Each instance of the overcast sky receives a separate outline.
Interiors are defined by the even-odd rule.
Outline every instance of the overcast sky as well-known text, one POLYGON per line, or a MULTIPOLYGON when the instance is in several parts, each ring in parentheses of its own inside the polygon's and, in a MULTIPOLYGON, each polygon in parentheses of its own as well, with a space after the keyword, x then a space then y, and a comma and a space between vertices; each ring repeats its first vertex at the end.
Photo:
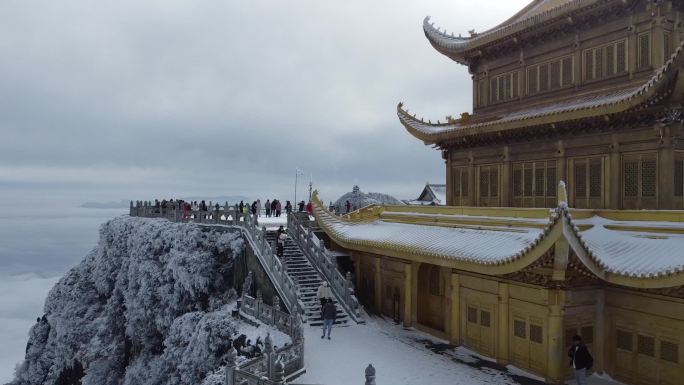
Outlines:
POLYGON ((409 135, 396 119, 395 104, 403 100, 410 110, 433 120, 471 110, 471 81, 466 69, 436 52, 422 34, 422 19, 429 14, 440 27, 465 35, 470 28, 480 32, 504 20, 528 3, 524 0, 424 0, 408 2, 355 0, 333 1, 309 0, 178 1, 2 0, 0 8, 0 199, 40 199, 61 202, 101 201, 161 196, 216 195, 280 196, 291 200, 296 166, 304 170, 327 201, 359 184, 364 191, 380 191, 402 198, 416 196, 426 181, 444 183, 444 165, 439 153, 409 135))

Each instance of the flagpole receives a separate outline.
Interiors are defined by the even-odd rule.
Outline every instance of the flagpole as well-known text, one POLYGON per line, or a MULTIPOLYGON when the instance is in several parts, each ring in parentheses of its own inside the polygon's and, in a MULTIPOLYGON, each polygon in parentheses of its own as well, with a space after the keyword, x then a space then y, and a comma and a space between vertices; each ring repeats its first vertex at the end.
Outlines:
POLYGON ((293 204, 296 205, 297 203, 297 180, 299 172, 299 169, 296 168, 295 177, 295 181, 294 196, 294 200, 293 204))

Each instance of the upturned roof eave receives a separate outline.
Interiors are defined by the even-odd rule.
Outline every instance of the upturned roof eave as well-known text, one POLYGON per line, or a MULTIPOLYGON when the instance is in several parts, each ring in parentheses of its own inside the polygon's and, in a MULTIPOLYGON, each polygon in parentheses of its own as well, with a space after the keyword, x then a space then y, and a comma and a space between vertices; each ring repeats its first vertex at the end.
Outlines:
POLYGON ((451 123, 444 123, 434 124, 411 116, 400 102, 397 107, 397 113, 400 121, 409 133, 427 145, 440 145, 455 140, 472 136, 559 123, 567 121, 577 121, 604 116, 613 116, 636 108, 647 102, 666 86, 674 87, 680 79, 679 71, 684 64, 684 57, 681 53, 684 49, 684 40, 672 56, 651 78, 631 92, 617 100, 611 100, 581 107, 560 107, 556 110, 548 111, 534 115, 523 115, 491 121, 471 124, 451 123), (430 132, 425 129, 419 127, 428 127, 430 132))

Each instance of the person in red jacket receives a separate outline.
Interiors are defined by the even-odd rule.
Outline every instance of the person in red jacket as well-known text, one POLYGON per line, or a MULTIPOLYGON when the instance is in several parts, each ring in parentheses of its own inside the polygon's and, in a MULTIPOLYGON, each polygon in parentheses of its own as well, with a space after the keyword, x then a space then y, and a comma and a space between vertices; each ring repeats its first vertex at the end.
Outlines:
POLYGON ((313 213, 313 207, 311 201, 309 201, 306 206, 306 210, 309 215, 312 215, 313 213))

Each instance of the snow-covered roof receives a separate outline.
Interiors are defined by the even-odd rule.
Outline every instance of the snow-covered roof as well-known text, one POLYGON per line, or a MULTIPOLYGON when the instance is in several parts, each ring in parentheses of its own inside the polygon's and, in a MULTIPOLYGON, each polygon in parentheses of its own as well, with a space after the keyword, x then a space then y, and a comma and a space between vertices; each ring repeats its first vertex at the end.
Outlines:
POLYGON ((556 209, 539 209, 465 208, 426 206, 371 206, 341 218, 327 211, 314 194, 314 215, 322 229, 336 242, 346 248, 444 265, 475 272, 493 275, 512 273, 530 265, 554 247, 554 243, 562 237, 568 241, 573 252, 587 268, 599 278, 614 284, 642 287, 666 287, 684 284, 684 212, 674 212, 664 220, 649 220, 658 216, 648 212, 631 212, 630 215, 638 220, 624 221, 614 211, 570 210, 562 204, 556 209), (573 219, 575 213, 579 219, 573 219))
POLYGON ((434 26, 429 16, 424 19, 423 26, 424 33, 431 44, 439 52, 462 64, 467 64, 467 60, 464 54, 465 52, 523 32, 535 27, 544 25, 553 20, 565 17, 572 12, 602 3, 608 3, 615 0, 534 0, 519 12, 504 22, 486 31, 472 34, 468 37, 457 36, 453 34, 434 26))
POLYGON ((418 198, 410 200, 405 200, 404 203, 411 205, 424 205, 428 204, 441 205, 446 205, 446 184, 431 184, 427 183, 418 198))
POLYGON ((409 113, 402 103, 398 103, 397 110, 398 118, 409 133, 428 144, 435 144, 445 141, 468 136, 543 125, 548 125, 566 121, 614 115, 642 107, 659 98, 659 92, 668 93, 676 84, 672 80, 682 81, 678 70, 684 66, 684 57, 681 53, 684 48, 684 41, 682 41, 669 60, 648 79, 625 84, 623 87, 590 91, 583 94, 575 94, 564 100, 528 106, 495 116, 480 117, 476 115, 467 121, 455 120, 445 122, 426 120, 409 113))

